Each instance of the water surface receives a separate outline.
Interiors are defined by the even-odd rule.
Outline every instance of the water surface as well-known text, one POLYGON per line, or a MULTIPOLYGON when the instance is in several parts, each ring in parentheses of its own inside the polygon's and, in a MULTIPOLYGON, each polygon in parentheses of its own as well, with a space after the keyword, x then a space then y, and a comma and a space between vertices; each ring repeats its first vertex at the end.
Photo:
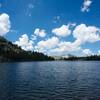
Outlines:
POLYGON ((98 61, 86 61, 80 62, 82 61, 74 62, 70 62, 72 61, 67 62, 61 61, 59 62, 55 61, 53 62, 28 62, 4 63, 0 63, 0 100, 100 100, 100 62, 98 61))

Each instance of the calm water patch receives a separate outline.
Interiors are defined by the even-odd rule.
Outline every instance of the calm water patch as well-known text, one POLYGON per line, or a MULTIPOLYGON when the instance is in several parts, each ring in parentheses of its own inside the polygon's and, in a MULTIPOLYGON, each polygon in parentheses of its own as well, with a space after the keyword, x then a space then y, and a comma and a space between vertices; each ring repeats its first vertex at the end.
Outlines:
POLYGON ((0 63, 0 100, 100 100, 100 62, 98 61, 86 61, 80 62, 82 61, 74 62, 70 62, 72 61, 67 62, 61 61, 59 62, 55 61, 53 62, 30 62, 4 63, 0 63))

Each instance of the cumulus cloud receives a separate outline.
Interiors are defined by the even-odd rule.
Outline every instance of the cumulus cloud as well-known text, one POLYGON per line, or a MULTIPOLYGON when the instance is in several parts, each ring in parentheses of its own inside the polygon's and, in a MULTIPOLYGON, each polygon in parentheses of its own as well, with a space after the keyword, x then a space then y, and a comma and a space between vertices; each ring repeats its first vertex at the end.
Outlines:
POLYGON ((58 36, 65 37, 70 35, 71 34, 71 30, 69 29, 70 27, 69 23, 68 25, 62 25, 61 27, 53 29, 52 32, 53 33, 58 36))
MULTIPOLYGON (((38 36, 43 37, 47 34, 46 32, 37 28, 34 33, 35 34, 31 35, 31 40, 27 35, 27 34, 22 35, 19 39, 19 40, 14 43, 18 45, 19 47, 20 45, 22 49, 27 50, 33 50, 35 51, 44 53, 48 55, 57 56, 66 56, 68 54, 72 54, 76 53, 79 54, 79 52, 84 55, 87 56, 91 55, 92 54, 94 53, 89 49, 83 49, 82 47, 85 43, 89 42, 87 43, 94 43, 98 41, 100 41, 100 28, 99 28, 95 26, 88 26, 85 24, 81 24, 76 26, 76 24, 70 23, 69 25, 71 32, 69 33, 72 34, 74 41, 70 42, 72 41, 61 40, 63 39, 57 34, 58 37, 54 36, 47 38, 49 39, 42 40, 43 38, 39 38, 42 39, 39 41, 37 41, 38 36), (71 29, 73 27, 72 31, 71 29), (34 44, 34 49, 33 47, 34 44)), ((97 52, 100 53, 100 51, 97 52)), ((68 26, 67 28, 69 29, 68 26)), ((60 31, 63 33, 61 30, 60 31)))
POLYGON ((56 55, 57 57, 57 55, 61 56, 65 54, 67 55, 69 53, 76 52, 80 50, 81 50, 80 43, 79 45, 78 41, 72 42, 62 41, 58 39, 60 38, 55 37, 51 37, 53 38, 50 38, 44 41, 43 40, 39 42, 38 43, 36 47, 35 46, 35 50, 41 52, 45 53, 49 55, 56 55))
POLYGON ((36 28, 34 32, 34 33, 36 36, 45 37, 47 33, 46 34, 46 30, 42 29, 36 28))
POLYGON ((54 37, 50 38, 46 40, 42 40, 39 42, 38 43, 36 47, 35 48, 36 50, 40 52, 44 52, 51 49, 55 48, 59 42, 59 39, 57 37, 54 37))
POLYGON ((7 34, 10 30, 11 26, 10 22, 9 15, 5 13, 4 13, 0 15, 0 36, 3 36, 7 34))
POLYGON ((41 30, 37 28, 36 30, 35 28, 34 34, 31 35, 31 38, 29 38, 27 34, 23 34, 19 39, 19 40, 13 43, 19 46, 23 49, 27 51, 33 51, 33 48, 35 50, 33 46, 35 42, 36 39, 37 41, 37 36, 44 37, 45 37, 47 33, 46 32, 44 29, 41 30))
POLYGON ((86 43, 84 42, 88 42, 92 43, 98 41, 100 41, 100 29, 94 26, 88 26, 84 24, 81 24, 77 26, 76 27, 73 32, 73 37, 75 37, 80 43, 81 44, 86 43))
POLYGON ((76 52, 81 50, 81 47, 74 42, 72 42, 60 41, 58 45, 57 44, 56 48, 54 48, 50 50, 49 50, 48 54, 51 55, 57 56, 55 55, 63 56, 67 55, 69 53, 76 52))
MULTIPOLYGON (((57 37, 53 37, 46 40, 43 40, 39 41, 35 47, 35 51, 36 49, 37 51, 45 53, 49 55, 58 55, 60 56, 64 55, 62 56, 75 52, 73 53, 77 52, 81 52, 82 50, 82 45, 88 42, 90 43, 94 43, 95 42, 100 41, 100 29, 98 27, 92 26, 88 26, 84 24, 81 24, 76 26, 76 24, 71 24, 70 22, 70 26, 74 26, 75 28, 71 32, 75 40, 73 42, 62 40, 64 41, 60 40, 62 38, 57 37)), ((91 52, 93 51, 91 51, 87 49, 85 49, 84 51, 83 49, 83 53, 86 55, 94 54, 91 52)))
POLYGON ((27 51, 32 51, 33 49, 33 41, 30 40, 27 34, 23 34, 19 39, 19 40, 14 43, 15 44, 19 46, 23 49, 27 51))
POLYGON ((65 42, 60 42, 59 46, 58 44, 59 49, 63 50, 61 51, 71 52, 76 51, 80 49, 80 45, 79 45, 75 42, 69 42, 63 41, 65 42))
POLYGON ((84 12, 88 12, 90 9, 89 8, 92 3, 92 1, 90 0, 84 0, 83 6, 81 7, 81 11, 84 12))
POLYGON ((89 49, 85 49, 84 48, 83 53, 85 56, 89 56, 93 55, 93 52, 89 49))

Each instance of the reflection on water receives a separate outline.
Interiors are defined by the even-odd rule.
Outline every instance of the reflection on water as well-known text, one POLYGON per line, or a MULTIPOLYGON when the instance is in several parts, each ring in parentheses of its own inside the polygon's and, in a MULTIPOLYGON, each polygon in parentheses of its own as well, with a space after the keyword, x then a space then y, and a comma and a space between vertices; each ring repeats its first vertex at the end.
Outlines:
POLYGON ((58 62, 54 61, 56 62, 35 62, 9 63, 1 63, 0 66, 0 100, 100 100, 100 62, 90 62, 85 61, 81 62, 66 62, 60 61, 62 62, 58 62))

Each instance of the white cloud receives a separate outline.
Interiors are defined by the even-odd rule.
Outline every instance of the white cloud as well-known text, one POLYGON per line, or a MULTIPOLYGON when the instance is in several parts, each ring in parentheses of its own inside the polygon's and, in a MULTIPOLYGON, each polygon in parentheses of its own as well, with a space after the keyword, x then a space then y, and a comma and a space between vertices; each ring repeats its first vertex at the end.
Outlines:
POLYGON ((37 38, 37 36, 33 34, 31 36, 31 40, 35 41, 37 38))
POLYGON ((38 42, 38 43, 35 48, 35 50, 41 52, 45 53, 49 55, 52 55, 59 56, 57 55, 62 56, 63 54, 63 57, 65 53, 66 54, 79 51, 81 50, 80 43, 79 45, 78 41, 73 42, 61 41, 60 42, 59 38, 55 37, 51 37, 53 38, 49 38, 48 40, 38 42))
POLYGON ((41 31, 39 28, 36 28, 34 32, 34 33, 36 36, 45 37, 47 33, 46 34, 46 30, 42 29, 41 31))
POLYGON ((5 13, 4 13, 0 15, 0 36, 3 36, 7 34, 10 30, 11 26, 10 22, 9 15, 5 13))
POLYGON ((98 55, 100 55, 100 49, 98 52, 98 55))
POLYGON ((92 43, 98 41, 100 41, 100 29, 94 26, 86 26, 85 24, 81 24, 79 25, 74 29, 73 33, 73 37, 75 37, 80 43, 81 44, 86 43, 84 42, 88 42, 92 43))
POLYGON ((75 27, 76 25, 76 23, 69 23, 70 26, 75 27))
POLYGON ((89 8, 92 3, 92 1, 90 0, 84 0, 83 7, 82 5, 81 11, 84 12, 88 12, 90 9, 89 8))
POLYGON ((62 40, 58 46, 62 51, 71 52, 76 51, 80 49, 80 46, 75 42, 64 42, 66 41, 62 42, 62 40))
POLYGON ((57 37, 53 37, 46 40, 42 40, 39 42, 38 43, 36 47, 35 48, 37 51, 42 52, 55 48, 59 42, 59 39, 57 37))
POLYGON ((53 33, 58 36, 64 37, 70 35, 71 34, 71 30, 69 29, 70 25, 69 24, 67 25, 62 25, 61 27, 53 29, 52 32, 53 33))
POLYGON ((76 52, 81 50, 81 47, 78 45, 74 43, 76 42, 72 42, 60 41, 56 48, 54 48, 50 50, 46 53, 48 53, 48 55, 52 55, 56 56, 60 55, 58 56, 64 56, 68 54, 69 53, 71 53, 76 52))
POLYGON ((29 40, 29 36, 28 38, 27 34, 23 34, 19 39, 19 40, 14 43, 15 44, 19 46, 23 49, 27 51, 32 51, 33 49, 33 41, 29 40))
POLYGON ((93 55, 93 52, 89 49, 85 49, 84 48, 83 53, 85 56, 89 56, 93 55))
MULTIPOLYGON (((49 55, 56 55, 54 56, 58 55, 60 56, 64 55, 62 56, 72 53, 76 53, 77 51, 77 53, 82 51, 82 45, 88 42, 90 43, 94 43, 95 42, 100 41, 100 34, 99 36, 100 32, 100 29, 94 26, 88 26, 84 24, 79 24, 81 25, 76 26, 76 24, 74 24, 70 23, 69 25, 73 27, 75 27, 75 29, 73 29, 72 34, 75 39, 73 42, 63 40, 63 41, 58 38, 60 37, 55 37, 49 38, 49 39, 44 41, 44 40, 41 41, 37 43, 36 47, 35 45, 35 50, 37 50, 37 51, 45 53, 49 55)), ((86 49, 87 50, 83 50, 84 54, 87 54, 88 55, 93 53, 91 51, 86 49)))
MULTIPOLYGON (((93 43, 99 41, 100 41, 100 29, 98 27, 92 26, 88 26, 84 24, 81 24, 76 26, 75 22, 73 25, 73 23, 69 23, 70 30, 72 29, 71 33, 70 34, 72 33, 72 35, 74 39, 74 41, 73 42, 60 39, 62 38, 60 37, 52 36, 52 37, 47 39, 38 41, 38 39, 37 41, 38 36, 43 37, 45 37, 46 33, 44 29, 44 31, 37 28, 34 33, 35 34, 31 35, 31 39, 30 40, 26 33, 19 38, 19 40, 14 43, 22 47, 22 49, 27 50, 33 50, 39 52, 41 52, 45 54, 56 56, 67 56, 67 54, 73 54, 77 53, 79 55, 81 54, 82 55, 84 54, 85 56, 93 54, 91 50, 87 49, 84 49, 83 51, 82 47, 85 43, 90 42, 88 43, 93 43), (34 49, 33 47, 34 44, 34 49)), ((42 39, 44 38, 39 38, 42 39)))

